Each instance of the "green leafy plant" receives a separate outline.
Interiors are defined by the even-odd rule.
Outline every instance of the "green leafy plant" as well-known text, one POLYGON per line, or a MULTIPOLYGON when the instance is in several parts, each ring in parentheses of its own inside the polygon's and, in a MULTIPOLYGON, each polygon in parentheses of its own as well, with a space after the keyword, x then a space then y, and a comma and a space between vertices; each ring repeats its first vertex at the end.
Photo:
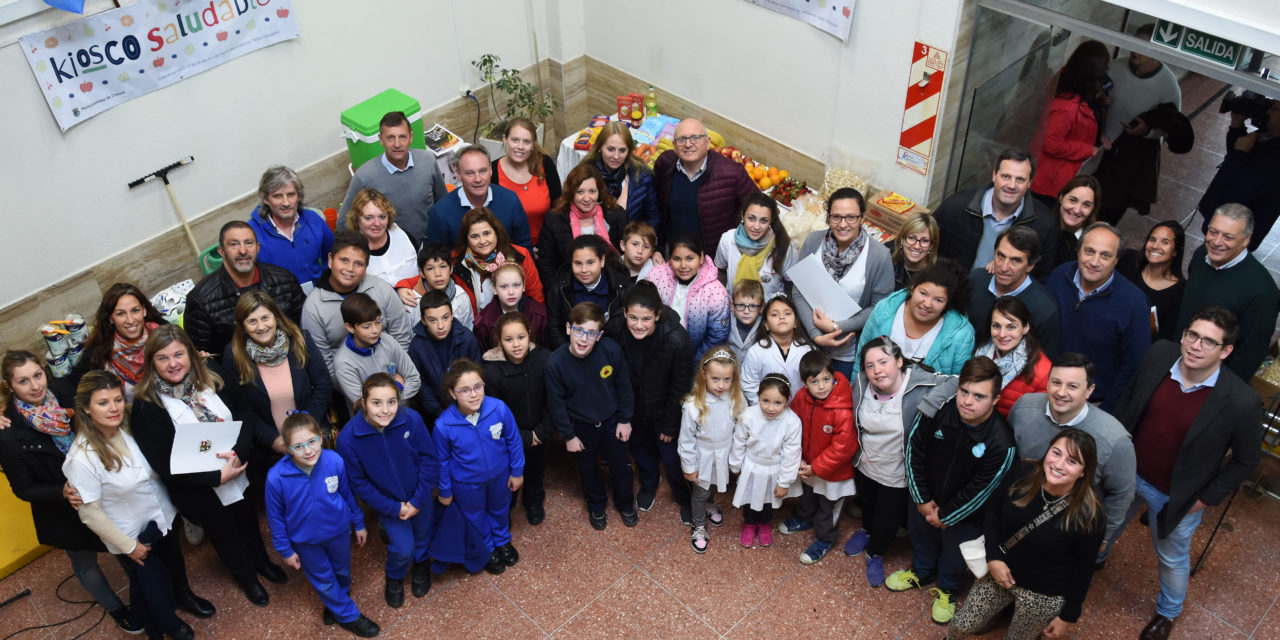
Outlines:
POLYGON ((543 123, 560 104, 554 97, 543 91, 538 86, 523 79, 518 70, 500 67, 500 57, 493 54, 484 54, 477 60, 470 62, 480 72, 481 78, 490 88, 489 99, 491 111, 499 118, 483 125, 480 130, 481 135, 494 140, 501 137, 501 128, 506 121, 517 116, 524 117, 535 123, 543 123), (498 105, 498 92, 505 94, 505 109, 500 109, 498 105))

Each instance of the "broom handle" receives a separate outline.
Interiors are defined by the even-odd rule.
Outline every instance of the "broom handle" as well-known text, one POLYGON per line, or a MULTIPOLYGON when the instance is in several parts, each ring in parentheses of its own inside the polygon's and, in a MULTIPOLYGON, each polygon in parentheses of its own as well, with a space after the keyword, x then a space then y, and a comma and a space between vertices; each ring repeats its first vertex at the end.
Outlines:
POLYGON ((202 252, 201 251, 181 206, 166 176, 163 182, 182 223, 184 229, 198 260, 202 252))

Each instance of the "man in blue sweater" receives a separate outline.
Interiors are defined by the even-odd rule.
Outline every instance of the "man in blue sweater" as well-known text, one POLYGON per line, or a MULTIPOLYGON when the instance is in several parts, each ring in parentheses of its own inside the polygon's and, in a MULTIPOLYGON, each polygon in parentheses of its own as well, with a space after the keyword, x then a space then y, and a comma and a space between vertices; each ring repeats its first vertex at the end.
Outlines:
POLYGON ((1097 386, 1089 401, 1101 403, 1102 410, 1110 412, 1131 378, 1150 345, 1149 309, 1145 293, 1115 271, 1123 242, 1120 233, 1111 225, 1099 221, 1087 227, 1081 237, 1078 260, 1060 265, 1050 276, 1048 284, 1061 312, 1061 326, 1073 328, 1062 333, 1059 347, 1062 352, 1082 353, 1097 367, 1097 386))
POLYGON ((451 247, 458 246, 461 219, 469 209, 483 207, 490 209, 502 224, 512 242, 533 251, 528 219, 523 207, 515 193, 497 184, 492 184, 491 162, 487 151, 483 146, 471 145, 457 152, 457 174, 462 183, 462 187, 439 199, 428 213, 427 243, 444 243, 451 247))

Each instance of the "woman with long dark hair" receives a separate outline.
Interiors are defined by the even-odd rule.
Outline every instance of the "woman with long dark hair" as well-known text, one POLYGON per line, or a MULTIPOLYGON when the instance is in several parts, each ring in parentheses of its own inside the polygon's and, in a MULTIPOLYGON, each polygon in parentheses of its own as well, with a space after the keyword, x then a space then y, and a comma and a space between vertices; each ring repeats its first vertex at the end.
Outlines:
POLYGON ((143 348, 150 333, 160 326, 168 323, 137 286, 127 283, 115 283, 106 291, 92 320, 91 333, 84 346, 84 352, 70 376, 74 384, 89 370, 106 369, 116 373, 123 382, 126 400, 132 401, 134 388, 140 380, 143 367, 143 348))
POLYGON ((1059 233, 1053 256, 1044 256, 1041 260, 1052 258, 1054 267, 1078 259, 1078 250, 1083 230, 1097 220, 1098 211, 1101 206, 1101 187, 1097 179, 1089 175, 1080 175, 1069 179, 1059 191, 1054 211, 1058 223, 1059 233))
POLYGON ((635 145, 628 125, 616 120, 604 125, 582 163, 592 165, 603 176, 604 182, 603 190, 608 192, 626 211, 631 221, 644 221, 655 229, 661 227, 661 217, 658 209, 656 188, 652 171, 633 151, 635 145))
POLYGON ((1126 249, 1121 255, 1117 270, 1146 294, 1151 311, 1152 339, 1176 339, 1175 328, 1186 282, 1183 272, 1183 264, 1186 239, 1182 226, 1175 221, 1162 221, 1149 230, 1142 249, 1126 249))
POLYGON ((790 281, 785 272, 797 261, 796 249, 791 244, 790 237, 780 219, 777 201, 763 193, 756 192, 748 195, 743 202, 739 226, 723 233, 720 239, 714 261, 716 267, 722 271, 722 277, 731 300, 736 283, 745 279, 759 281, 764 289, 764 300, 786 291, 786 284, 790 281))
POLYGON ((1110 53, 1105 45, 1095 40, 1089 40, 1080 44, 1072 54, 1059 74, 1047 115, 1032 145, 1032 152, 1036 158, 1036 169, 1031 186, 1032 193, 1049 207, 1065 182, 1078 173, 1082 164, 1102 149, 1097 143, 1099 119, 1094 107, 1103 94, 1110 53))
POLYGON ((552 279, 560 267, 569 261, 569 247, 573 239, 584 234, 593 234, 605 239, 612 248, 620 245, 623 232, 629 221, 626 210, 620 206, 604 187, 604 178, 591 164, 579 164, 566 177, 562 194, 553 204, 543 223, 543 231, 538 241, 537 258, 540 274, 546 280, 552 279))
POLYGON ((975 350, 974 355, 989 357, 1000 369, 1002 378, 996 408, 1006 418, 1015 401, 1026 393, 1041 393, 1047 389, 1051 360, 1043 353, 1033 329, 1032 314, 1024 301, 1014 295, 997 298, 989 315, 990 339, 975 350))

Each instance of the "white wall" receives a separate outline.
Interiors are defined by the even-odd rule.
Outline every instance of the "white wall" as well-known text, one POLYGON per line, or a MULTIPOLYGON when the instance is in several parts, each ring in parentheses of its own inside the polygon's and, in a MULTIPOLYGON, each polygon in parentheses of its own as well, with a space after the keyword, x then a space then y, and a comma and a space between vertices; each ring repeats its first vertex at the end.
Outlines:
POLYGON ((342 151, 339 112, 391 86, 400 89, 429 109, 458 97, 464 85, 478 89, 478 79, 470 61, 489 51, 501 56, 503 65, 520 69, 535 62, 529 25, 536 29, 540 55, 568 59, 582 55, 582 0, 502 0, 480 3, 463 0, 379 0, 375 3, 294 1, 301 37, 253 53, 100 114, 62 134, 54 122, 17 43, 0 46, 0 85, 5 87, 0 116, 0 136, 6 152, 0 155, 0 206, 7 230, 0 237, 5 276, 0 282, 0 306, 5 306, 178 225, 178 218, 161 185, 152 183, 131 191, 126 183, 189 154, 197 161, 170 174, 174 188, 188 217, 195 217, 253 191, 264 168, 277 162, 300 168, 342 151), (552 46, 548 28, 562 32, 552 46), (524 18, 532 5, 533 21, 524 18))
MULTIPOLYGON (((961 0, 861 0, 855 4, 851 36, 848 45, 806 24, 741 0, 651 0, 641 13, 648 26, 636 31, 628 30, 636 4, 620 0, 595 0, 586 4, 586 53, 591 56, 654 83, 807 154, 831 162, 850 157, 860 174, 919 201, 927 200, 928 179, 895 164, 913 44, 918 40, 953 54, 961 0)), ((938 157, 935 138, 934 171, 945 170, 946 159, 938 157)))

